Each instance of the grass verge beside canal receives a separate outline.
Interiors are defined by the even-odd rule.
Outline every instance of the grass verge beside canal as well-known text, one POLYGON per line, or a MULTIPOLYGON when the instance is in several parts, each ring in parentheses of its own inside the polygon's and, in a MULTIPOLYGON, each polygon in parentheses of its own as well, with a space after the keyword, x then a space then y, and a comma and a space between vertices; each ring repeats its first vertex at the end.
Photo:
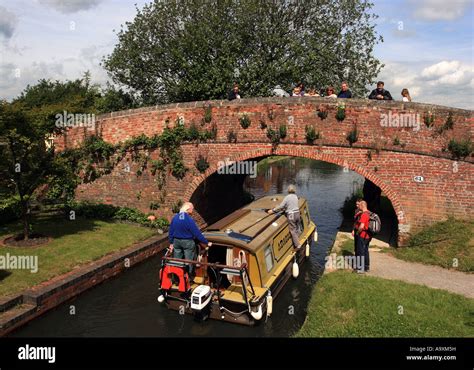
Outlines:
POLYGON ((455 220, 451 218, 446 221, 437 223, 422 230, 410 238, 406 247, 387 250, 390 253, 400 259, 413 262, 436 265, 446 268, 451 268, 459 271, 470 272, 474 272, 474 221, 455 220))
POLYGON ((363 276, 345 271, 336 271, 323 276, 314 288, 308 308, 308 314, 305 322, 296 337, 474 337, 474 300, 444 291, 407 283, 368 276, 363 276))
MULTIPOLYGON (((38 256, 38 272, 32 273, 28 270, 0 270, 0 296, 16 293, 69 271, 80 265, 96 260, 108 254, 125 248, 136 242, 149 238, 157 232, 149 228, 132 224, 85 219, 78 219, 72 221, 56 218, 47 218, 38 220, 34 223, 35 231, 53 238, 47 244, 35 247, 20 247, 0 246, 0 255, 7 255, 38 256)), ((16 234, 21 230, 21 226, 17 223, 3 226, 0 230, 0 239, 3 240, 8 234, 16 234)))

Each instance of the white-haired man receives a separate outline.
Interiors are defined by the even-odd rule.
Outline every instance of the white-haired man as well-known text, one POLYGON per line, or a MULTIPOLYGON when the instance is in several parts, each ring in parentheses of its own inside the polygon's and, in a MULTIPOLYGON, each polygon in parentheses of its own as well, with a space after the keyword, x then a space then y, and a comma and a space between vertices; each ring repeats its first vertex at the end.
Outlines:
MULTIPOLYGON (((196 250, 195 239, 208 246, 213 245, 204 236, 190 215, 193 213, 194 207, 192 203, 186 201, 181 208, 179 213, 174 216, 171 222, 169 230, 169 236, 170 248, 173 252, 173 257, 182 259, 195 260, 196 258, 196 250)), ((194 274, 194 265, 189 265, 189 273, 192 277, 194 274)))
POLYGON ((269 215, 270 214, 278 212, 284 210, 288 220, 289 228, 293 243, 293 246, 298 249, 302 247, 299 242, 299 228, 301 220, 299 208, 298 203, 298 198, 296 194, 296 187, 293 185, 288 185, 288 194, 283 200, 280 205, 272 209, 268 210, 269 215))

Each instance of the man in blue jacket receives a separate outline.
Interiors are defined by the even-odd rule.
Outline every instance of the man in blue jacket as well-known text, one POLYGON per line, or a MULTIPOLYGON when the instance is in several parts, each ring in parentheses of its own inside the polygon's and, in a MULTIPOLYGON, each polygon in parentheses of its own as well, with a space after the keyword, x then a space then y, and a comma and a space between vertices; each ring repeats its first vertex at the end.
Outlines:
MULTIPOLYGON (((181 208, 179 213, 174 216, 171 222, 169 230, 169 236, 170 248, 173 253, 174 258, 193 260, 196 260, 196 252, 195 239, 204 244, 210 247, 213 244, 207 240, 202 233, 191 216, 194 209, 193 203, 185 202, 181 208)), ((189 273, 192 277, 194 273, 194 265, 189 265, 189 273)))

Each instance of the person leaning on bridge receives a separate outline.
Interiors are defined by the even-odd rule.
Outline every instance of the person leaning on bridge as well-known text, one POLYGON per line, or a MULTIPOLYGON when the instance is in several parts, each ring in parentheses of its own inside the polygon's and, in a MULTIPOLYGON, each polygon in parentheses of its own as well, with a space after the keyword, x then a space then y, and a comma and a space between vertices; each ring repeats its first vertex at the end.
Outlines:
POLYGON ((378 81, 377 84, 377 88, 373 90, 370 94, 368 98, 370 99, 381 100, 393 100, 393 99, 389 91, 384 89, 384 82, 382 81, 378 81))
MULTIPOLYGON (((169 230, 169 234, 170 250, 173 251, 173 257, 181 259, 196 260, 196 252, 195 239, 209 247, 213 244, 207 240, 202 233, 191 216, 193 212, 194 208, 193 204, 189 202, 185 202, 178 213, 174 216, 171 222, 169 230)), ((194 276, 194 265, 189 265, 189 272, 190 276, 194 276)))
POLYGON ((339 98, 352 98, 352 94, 348 87, 348 83, 344 81, 341 85, 341 90, 337 96, 339 98))
POLYGON ((296 194, 296 187, 293 185, 288 185, 288 194, 283 200, 280 205, 274 208, 267 211, 269 214, 276 213, 282 210, 285 211, 288 220, 289 228, 293 243, 293 246, 298 249, 302 247, 299 242, 299 227, 301 218, 298 203, 298 198, 296 194))

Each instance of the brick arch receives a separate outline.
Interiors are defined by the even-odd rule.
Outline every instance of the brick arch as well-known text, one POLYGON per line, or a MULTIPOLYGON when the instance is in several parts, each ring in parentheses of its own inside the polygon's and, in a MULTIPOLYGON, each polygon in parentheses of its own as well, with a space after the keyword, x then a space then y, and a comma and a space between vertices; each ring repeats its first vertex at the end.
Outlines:
MULTIPOLYGON (((342 167, 346 167, 371 181, 383 191, 391 202, 397 216, 399 225, 405 223, 404 212, 401 205, 399 194, 389 185, 377 176, 375 172, 369 170, 363 166, 357 165, 343 157, 327 154, 317 151, 305 150, 307 149, 279 148, 275 151, 271 146, 259 149, 242 152, 237 155, 227 157, 231 161, 243 161, 261 157, 266 157, 274 155, 288 156, 306 158, 326 162, 338 165, 342 167)), ((218 163, 216 162, 211 164, 207 170, 202 174, 195 177, 184 193, 184 198, 189 201, 192 197, 194 193, 198 188, 208 177, 217 172, 218 168, 218 163)))

